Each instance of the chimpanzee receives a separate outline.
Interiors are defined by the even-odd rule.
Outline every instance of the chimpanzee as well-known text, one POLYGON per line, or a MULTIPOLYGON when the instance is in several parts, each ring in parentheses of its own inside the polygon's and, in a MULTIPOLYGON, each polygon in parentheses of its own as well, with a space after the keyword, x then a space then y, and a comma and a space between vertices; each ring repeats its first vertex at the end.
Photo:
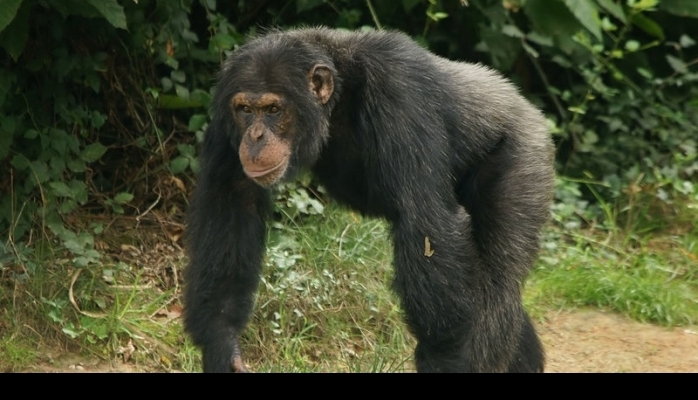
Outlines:
POLYGON ((553 146, 545 119, 506 79, 484 66, 452 61, 433 55, 402 33, 388 31, 350 32, 319 28, 267 32, 235 50, 223 65, 212 103, 213 119, 204 137, 198 182, 188 211, 187 246, 190 262, 185 277, 185 328, 202 351, 204 372, 246 372, 237 338, 249 319, 259 281, 266 232, 265 221, 272 207, 268 188, 292 178, 300 169, 309 169, 334 198, 365 215, 384 217, 390 224, 394 250, 395 277, 393 286, 400 299, 408 326, 418 341, 414 358, 419 372, 542 372, 545 356, 536 332, 521 303, 521 285, 537 256, 541 228, 548 218, 554 179, 553 146))

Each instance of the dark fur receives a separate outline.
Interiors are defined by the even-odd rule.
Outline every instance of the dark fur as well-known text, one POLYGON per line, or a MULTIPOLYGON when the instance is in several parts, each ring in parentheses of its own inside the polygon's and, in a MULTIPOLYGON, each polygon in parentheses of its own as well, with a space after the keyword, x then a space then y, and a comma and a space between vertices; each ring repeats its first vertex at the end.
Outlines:
POLYGON ((201 174, 189 211, 188 248, 191 264, 186 272, 185 325, 195 343, 203 349, 204 371, 231 371, 231 359, 239 355, 237 336, 247 324, 258 284, 265 239, 265 219, 270 209, 269 193, 244 175, 237 153, 243 132, 236 131, 228 102, 239 91, 279 93, 295 106, 297 131, 292 142, 293 154, 285 180, 300 168, 309 168, 336 199, 366 215, 384 217, 391 223, 396 273, 394 286, 406 314, 409 327, 418 340, 415 356, 418 371, 487 371, 542 372, 545 363, 541 344, 521 303, 521 285, 536 258, 541 228, 548 218, 553 184, 553 148, 544 117, 506 80, 486 67, 449 61, 429 53, 403 34, 392 32, 346 33, 321 28, 269 33, 242 46, 225 62, 213 103, 214 119, 206 134, 201 155, 201 174), (308 87, 308 71, 318 62, 332 68, 335 90, 328 104, 320 105, 308 87), (429 258, 423 253, 426 236, 434 253, 429 258))

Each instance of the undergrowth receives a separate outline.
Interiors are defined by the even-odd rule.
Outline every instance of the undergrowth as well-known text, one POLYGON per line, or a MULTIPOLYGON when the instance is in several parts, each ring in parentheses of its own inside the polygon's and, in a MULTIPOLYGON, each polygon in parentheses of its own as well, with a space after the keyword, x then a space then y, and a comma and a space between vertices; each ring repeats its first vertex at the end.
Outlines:
MULTIPOLYGON (((404 325, 398 301, 390 290, 392 254, 387 225, 383 221, 364 218, 329 203, 320 203, 316 197, 296 194, 304 188, 291 185, 280 199, 276 220, 270 223, 264 271, 252 320, 241 338, 247 363, 254 371, 384 371, 413 371, 412 353, 415 342, 404 325), (318 210, 322 213, 293 213, 299 208, 318 210)), ((109 229, 97 239, 98 247, 110 250, 112 262, 85 269, 75 269, 59 257, 33 260, 50 266, 27 280, 3 285, 0 300, 3 336, 0 345, 0 368, 14 371, 63 365, 53 355, 68 350, 101 360, 103 370, 126 364, 135 370, 200 371, 200 356, 181 329, 180 276, 185 260, 177 243, 164 245, 163 233, 144 227, 125 241, 109 229)), ((576 212, 563 218, 558 212, 543 237, 541 257, 525 286, 525 305, 536 321, 544 322, 549 311, 593 307, 618 312, 636 320, 678 327, 697 323, 698 314, 698 231, 691 221, 697 204, 688 202, 654 208, 645 200, 635 211, 633 230, 624 230, 622 205, 607 206, 617 217, 614 223, 594 223, 583 218, 586 209, 578 205, 576 212), (564 228, 576 223, 583 226, 573 230, 564 228)), ((574 185, 561 180, 558 186, 558 198, 574 185)))
MULTIPOLYGON (((200 370, 200 354, 181 331, 181 288, 183 216, 197 169, 196 147, 206 129, 213 77, 222 60, 260 26, 319 24, 348 29, 390 28, 403 30, 443 57, 486 62, 512 78, 548 114, 558 147, 557 168, 565 177, 558 182, 552 220, 543 237, 541 256, 525 287, 525 304, 537 321, 544 321, 548 311, 595 307, 666 326, 695 324, 698 317, 698 186, 694 184, 698 171, 698 82, 697 9, 691 2, 642 0, 461 2, 406 0, 398 2, 257 1, 171 0, 48 2, 44 0, 11 0, 0 5, 0 211, 0 370, 13 372, 64 366, 58 354, 73 353, 99 360, 104 370, 126 365, 139 370, 200 370)), ((395 296, 391 292, 391 248, 385 223, 360 217, 326 201, 320 189, 307 182, 286 185, 278 198, 276 219, 270 225, 264 274, 253 319, 242 337, 247 362, 257 371, 411 371, 414 341, 404 326, 395 296)))

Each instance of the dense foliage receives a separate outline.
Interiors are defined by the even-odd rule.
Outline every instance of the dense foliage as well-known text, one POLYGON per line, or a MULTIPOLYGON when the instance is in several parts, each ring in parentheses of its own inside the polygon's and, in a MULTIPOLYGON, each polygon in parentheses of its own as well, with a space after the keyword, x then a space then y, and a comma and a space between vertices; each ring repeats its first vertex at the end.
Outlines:
MULTIPOLYGON (((55 239, 73 255, 73 263, 79 267, 100 260, 92 237, 105 229, 102 223, 85 224, 70 217, 76 212, 140 214, 156 209, 179 219, 197 168, 196 144, 206 126, 211 87, 220 61, 249 35, 267 27, 318 25, 349 29, 400 29, 443 57, 487 63, 509 75, 548 114, 558 145, 558 164, 560 175, 575 178, 561 183, 556 213, 563 218, 597 219, 604 204, 638 192, 669 202, 677 196, 697 197, 698 189, 693 183, 698 175, 698 44, 698 2, 675 0, 295 0, 226 1, 206 0, 2 0, 0 10, 0 266, 18 261, 31 271, 32 266, 26 257, 43 238, 55 239), (586 206, 588 199, 602 206, 586 206)), ((296 212, 321 211, 321 205, 292 184, 283 192, 282 205, 296 212)))

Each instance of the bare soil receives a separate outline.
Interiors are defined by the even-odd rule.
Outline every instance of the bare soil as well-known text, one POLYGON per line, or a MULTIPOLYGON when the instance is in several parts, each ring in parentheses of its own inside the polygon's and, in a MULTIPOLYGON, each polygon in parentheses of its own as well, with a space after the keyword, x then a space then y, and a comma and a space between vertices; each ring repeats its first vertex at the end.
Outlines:
POLYGON ((538 326, 547 355, 546 372, 698 372, 698 327, 686 328, 667 328, 637 322, 616 314, 590 310, 567 313, 549 314, 545 321, 538 326))

